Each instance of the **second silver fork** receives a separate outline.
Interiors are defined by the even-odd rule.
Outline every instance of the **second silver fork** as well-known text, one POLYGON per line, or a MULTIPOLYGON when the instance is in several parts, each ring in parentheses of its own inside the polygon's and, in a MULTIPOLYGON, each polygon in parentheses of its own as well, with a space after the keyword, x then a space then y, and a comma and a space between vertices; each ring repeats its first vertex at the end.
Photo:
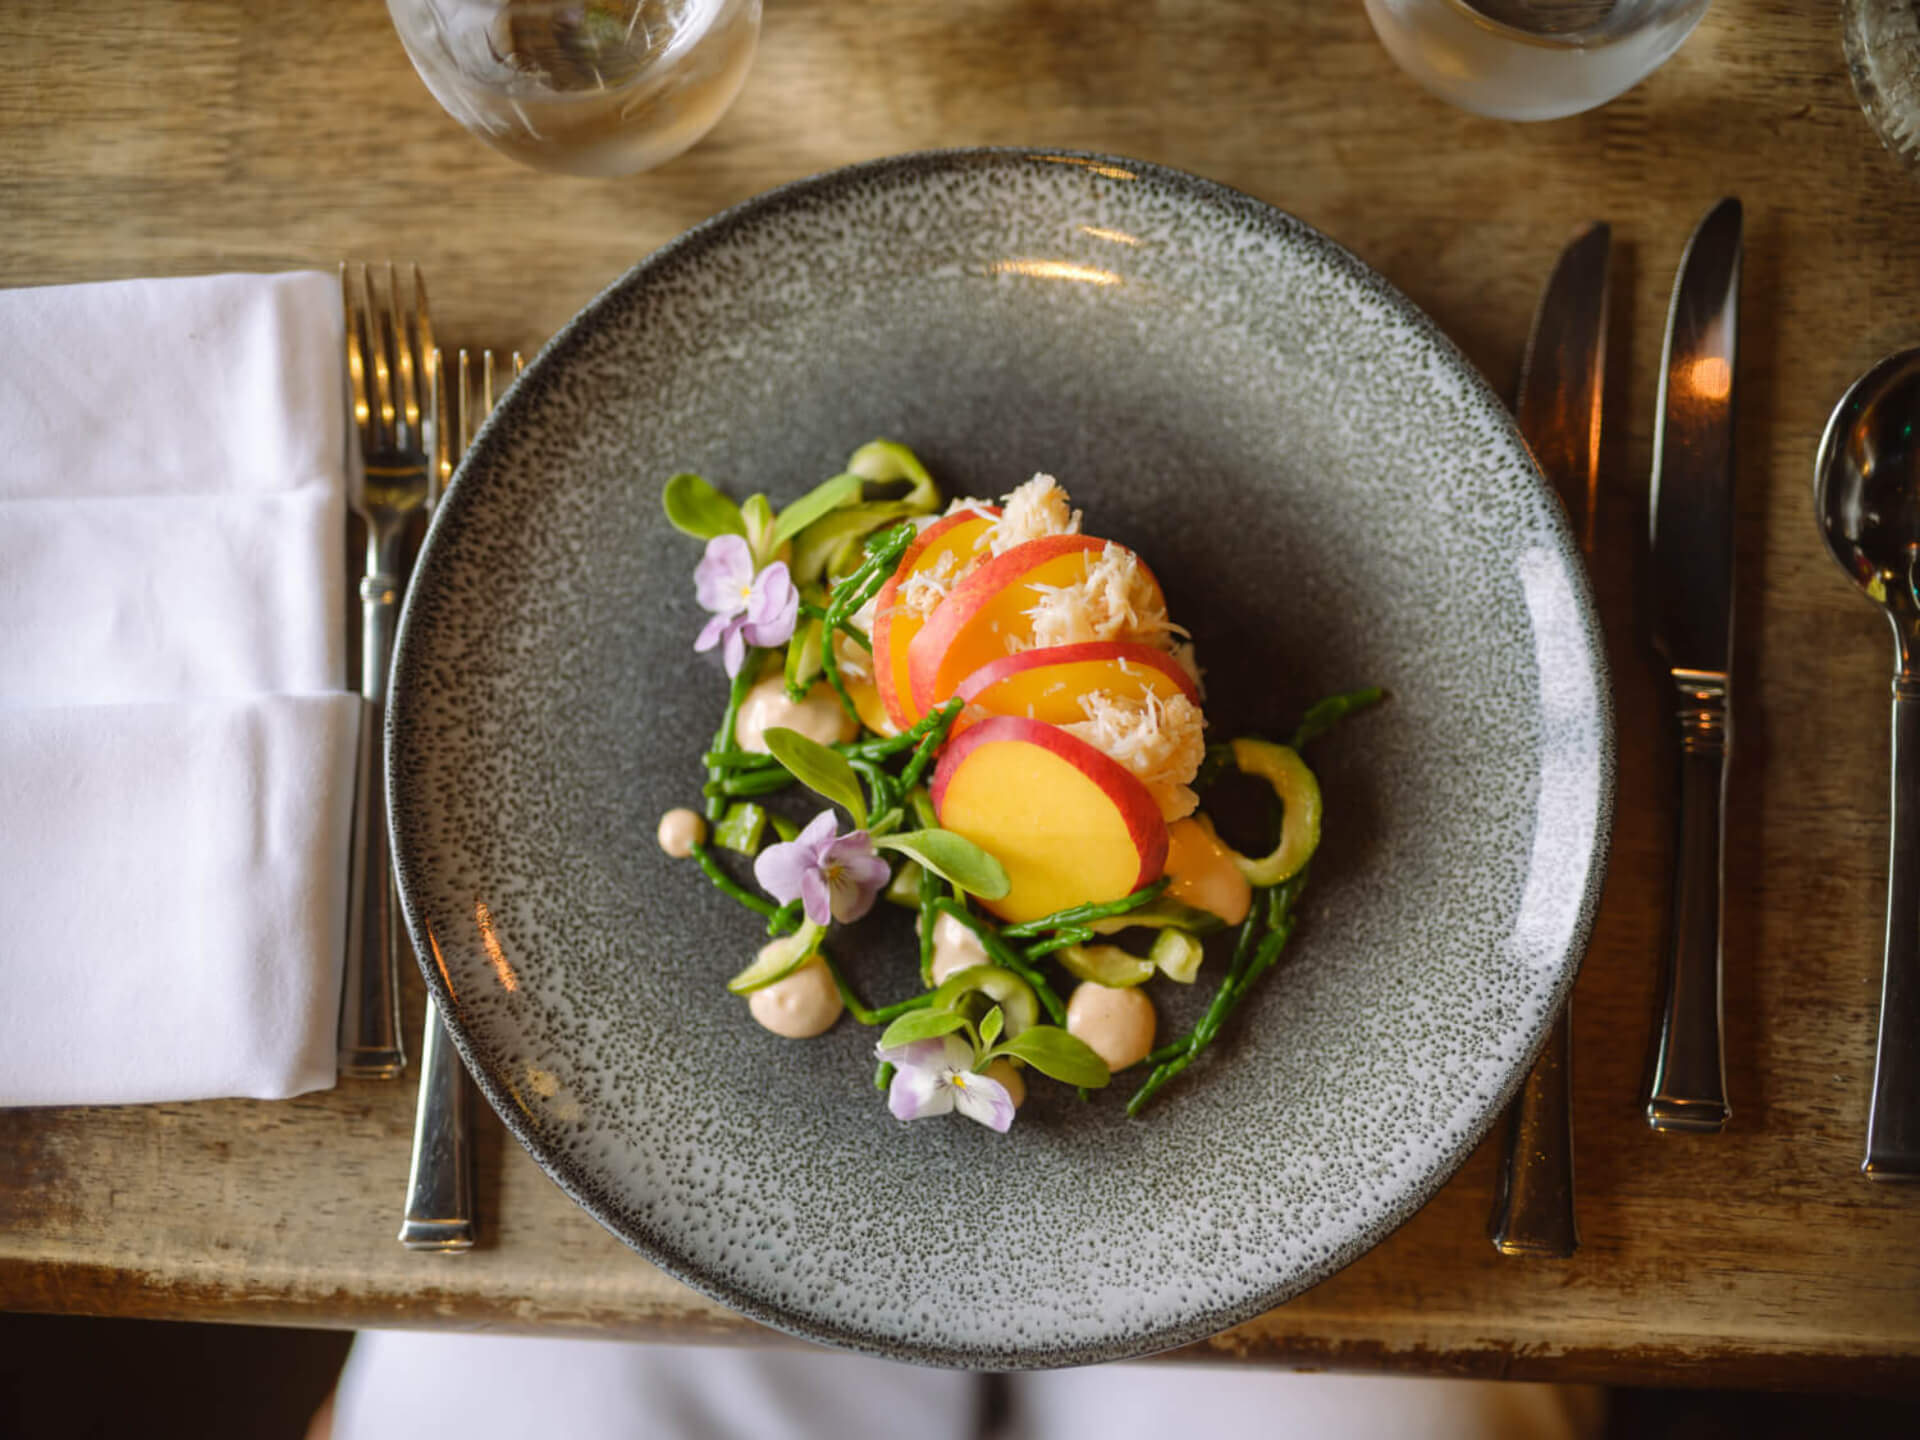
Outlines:
MULTIPOLYGON (((431 994, 426 1003, 415 1126, 405 1211, 398 1238, 409 1249, 459 1254, 474 1247, 476 1226, 471 1143, 471 1087, 461 1059, 448 1036, 431 994)), ((481 351, 477 367, 467 350, 459 350, 451 392, 437 351, 434 364, 433 409, 440 422, 430 503, 436 503, 471 441, 473 432, 495 404, 496 365, 493 351, 481 351)), ((510 359, 515 378, 524 367, 517 351, 510 359)))

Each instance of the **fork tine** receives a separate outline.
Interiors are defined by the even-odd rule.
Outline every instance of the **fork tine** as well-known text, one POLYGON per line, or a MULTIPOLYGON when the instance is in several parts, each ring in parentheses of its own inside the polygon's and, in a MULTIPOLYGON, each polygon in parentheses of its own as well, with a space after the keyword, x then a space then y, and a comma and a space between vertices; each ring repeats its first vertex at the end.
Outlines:
POLYGON ((382 329, 389 348, 390 377, 389 442, 404 450, 418 450, 419 395, 415 382, 414 352, 408 329, 407 307, 400 293, 400 284, 395 265, 390 260, 385 266, 385 283, 381 308, 382 329))
POLYGON ((471 442, 473 427, 470 354, 463 348, 458 351, 458 392, 459 399, 458 454, 463 458, 471 442))
POLYGON ((414 263, 409 266, 413 304, 413 325, 422 376, 419 394, 428 398, 428 408, 422 417, 423 428, 421 449, 430 456, 436 456, 441 451, 441 441, 437 433, 439 412, 432 408, 431 397, 438 382, 439 350, 435 344, 425 283, 418 264, 414 263))
POLYGON ((443 358, 437 348, 428 352, 431 427, 433 432, 433 451, 429 474, 428 509, 436 507, 451 477, 454 462, 449 446, 449 397, 446 389, 443 358))
POLYGON ((495 402, 495 354, 490 348, 482 352, 482 394, 481 415, 483 419, 490 414, 495 402))
POLYGON ((363 278, 342 261, 339 270, 340 289, 342 294, 345 350, 349 382, 349 398, 358 439, 363 450, 369 448, 367 432, 370 417, 361 324, 364 311, 363 278))
POLYGON ((390 290, 382 297, 370 271, 363 269, 363 276, 367 287, 369 344, 372 363, 374 415, 376 435, 375 448, 384 449, 394 444, 395 418, 390 370, 393 337, 391 327, 393 315, 390 290))
POLYGON ((513 351, 511 357, 514 377, 517 379, 523 372, 525 368, 525 361, 520 351, 513 351))

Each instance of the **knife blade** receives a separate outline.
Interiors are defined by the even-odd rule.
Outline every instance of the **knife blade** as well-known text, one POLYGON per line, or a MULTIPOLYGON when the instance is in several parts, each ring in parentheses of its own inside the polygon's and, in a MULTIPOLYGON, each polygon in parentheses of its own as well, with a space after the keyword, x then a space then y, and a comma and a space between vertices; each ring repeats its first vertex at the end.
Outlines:
POLYGON ((1690 238, 1675 282, 1664 346, 1650 499, 1654 637, 1672 678, 1680 738, 1680 785, 1667 988, 1652 1060, 1646 1114, 1653 1129, 1716 1133, 1728 1120, 1722 1033, 1722 936, 1725 787, 1730 745, 1734 492, 1733 425, 1743 218, 1739 200, 1727 197, 1712 207, 1690 238))
MULTIPOLYGON (((1522 361, 1514 408, 1519 427, 1548 481, 1565 506, 1582 551, 1593 550, 1603 392, 1611 230, 1603 221, 1588 225, 1560 254, 1536 309, 1522 361)), ((1571 1002, 1562 1007, 1510 1112, 1505 1151, 1487 1232, 1502 1254, 1567 1257, 1580 1245, 1575 1212, 1571 1111, 1571 1002)))
POLYGON ((1561 253, 1537 307, 1522 363, 1514 408, 1517 423, 1539 465, 1565 506, 1582 551, 1592 551, 1596 502, 1611 234, 1609 225, 1597 221, 1584 229, 1561 253))

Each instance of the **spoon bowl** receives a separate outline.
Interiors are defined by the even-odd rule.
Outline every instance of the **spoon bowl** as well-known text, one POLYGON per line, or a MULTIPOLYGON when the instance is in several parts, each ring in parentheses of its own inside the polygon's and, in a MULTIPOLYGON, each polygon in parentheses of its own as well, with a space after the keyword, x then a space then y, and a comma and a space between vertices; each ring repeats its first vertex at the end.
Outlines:
POLYGON ((1844 393, 1826 427, 1815 464, 1815 509, 1827 546, 1855 584, 1891 618, 1898 643, 1898 668, 1893 682, 1891 838, 1883 984, 1864 1173, 1875 1179, 1920 1180, 1920 675, 1915 671, 1916 633, 1920 631, 1920 436, 1920 347, 1888 356, 1844 393))
POLYGON ((1829 550, 1856 585, 1890 616, 1895 628, 1903 675, 1920 655, 1913 643, 1920 604, 1915 595, 1915 563, 1920 547, 1920 347, 1889 355, 1858 379, 1836 405, 1822 438, 1815 473, 1815 511, 1829 550))

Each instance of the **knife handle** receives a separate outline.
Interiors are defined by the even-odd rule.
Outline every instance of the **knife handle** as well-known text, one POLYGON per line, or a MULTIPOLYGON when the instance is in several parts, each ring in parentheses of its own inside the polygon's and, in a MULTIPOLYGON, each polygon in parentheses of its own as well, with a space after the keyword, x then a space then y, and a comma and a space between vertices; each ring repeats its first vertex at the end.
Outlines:
POLYGON ((1875 1070, 1864 1172, 1872 1179, 1920 1180, 1920 676, 1901 675, 1893 685, 1891 832, 1887 924, 1875 1070))
POLYGON ((1574 1183, 1571 1114, 1571 999, 1560 1009, 1519 1095, 1512 1106, 1511 1127, 1488 1234, 1496 1250, 1508 1256, 1571 1257, 1580 1244, 1574 1208, 1574 1183))
POLYGON ((1728 720, 1728 679, 1724 673, 1675 669, 1671 674, 1678 693, 1681 743, 1673 913, 1666 997, 1655 1051, 1646 1115, 1655 1130, 1707 1133, 1720 1132, 1728 1118, 1722 1034, 1722 934, 1725 789, 1730 738, 1728 720))

